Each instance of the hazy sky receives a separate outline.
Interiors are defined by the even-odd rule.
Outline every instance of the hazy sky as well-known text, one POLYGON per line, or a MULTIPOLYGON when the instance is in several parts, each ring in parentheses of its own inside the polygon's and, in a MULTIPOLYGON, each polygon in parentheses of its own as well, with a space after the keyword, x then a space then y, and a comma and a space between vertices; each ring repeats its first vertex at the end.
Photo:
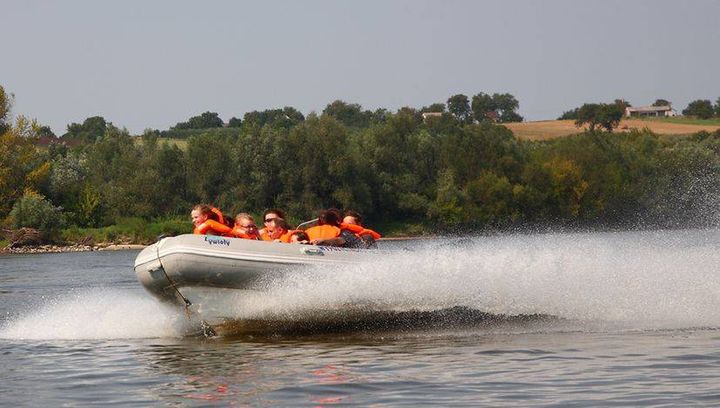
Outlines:
POLYGON ((50 1, 0 0, 0 22, 4 38, 0 46, 0 84, 16 95, 15 112, 35 117, 61 135, 67 125, 97 114, 136 133, 146 128, 164 129, 203 111, 217 111, 224 120, 255 110, 292 105, 307 114, 338 98, 370 109, 409 106, 420 107, 445 100, 455 93, 510 92, 520 100, 520 113, 528 120, 554 119, 564 111, 586 102, 604 102, 623 97, 634 105, 646 105, 658 98, 669 99, 679 111, 694 99, 716 100, 720 95, 720 1, 437 1, 194 1, 50 1))

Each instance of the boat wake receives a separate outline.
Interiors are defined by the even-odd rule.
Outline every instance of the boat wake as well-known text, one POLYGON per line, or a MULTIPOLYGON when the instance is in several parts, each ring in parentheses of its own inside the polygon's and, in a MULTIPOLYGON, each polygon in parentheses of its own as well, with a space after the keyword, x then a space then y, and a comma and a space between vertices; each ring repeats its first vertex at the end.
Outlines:
POLYGON ((484 325, 502 323, 564 321, 563 330, 567 330, 569 324, 578 330, 619 329, 644 330, 704 327, 720 327, 720 277, 717 272, 720 256, 716 250, 718 231, 682 232, 527 235, 469 239, 417 246, 363 265, 337 269, 317 267, 274 281, 264 282, 259 291, 231 298, 226 307, 240 331, 261 327, 288 328, 331 330, 335 328, 355 330, 395 328, 442 327, 444 323, 484 325))
POLYGON ((50 299, 46 299, 32 312, 26 315, 9 319, 0 329, 0 339, 17 340, 72 340, 177 337, 181 336, 187 331, 186 322, 175 310, 162 305, 142 292, 132 292, 127 290, 94 288, 79 290, 50 299))
MULTIPOLYGON (((338 268, 312 267, 259 283, 255 291, 234 293, 226 297, 223 306, 229 319, 222 329, 229 333, 296 333, 367 332, 477 327, 481 329, 501 326, 508 330, 645 330, 720 327, 720 251, 716 251, 720 236, 719 230, 698 231, 525 235, 477 238, 419 243, 390 254, 379 253, 379 258, 369 263, 338 268)), ((158 337, 179 336, 188 331, 182 310, 163 308, 146 293, 96 289, 47 303, 30 315, 11 320, 0 332, 0 338, 64 339, 158 337)))

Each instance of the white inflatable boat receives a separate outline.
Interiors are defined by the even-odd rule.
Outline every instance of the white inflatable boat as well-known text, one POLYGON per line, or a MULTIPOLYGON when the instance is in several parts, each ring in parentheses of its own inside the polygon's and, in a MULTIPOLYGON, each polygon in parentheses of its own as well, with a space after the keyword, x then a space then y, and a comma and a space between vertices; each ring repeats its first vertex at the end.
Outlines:
POLYGON ((376 250, 353 249, 307 245, 266 242, 213 236, 188 234, 163 239, 141 251, 136 259, 134 268, 138 279, 144 287, 161 301, 181 305, 211 326, 222 325, 232 318, 228 313, 228 303, 242 295, 242 291, 261 291, 263 283, 271 281, 310 265, 340 266, 371 260, 376 250))

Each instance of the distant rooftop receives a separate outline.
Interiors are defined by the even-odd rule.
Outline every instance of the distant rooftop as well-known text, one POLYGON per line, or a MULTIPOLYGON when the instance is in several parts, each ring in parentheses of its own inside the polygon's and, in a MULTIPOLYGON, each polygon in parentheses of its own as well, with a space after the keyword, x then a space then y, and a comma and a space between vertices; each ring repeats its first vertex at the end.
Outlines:
POLYGON ((625 109, 629 112, 663 112, 672 110, 671 106, 667 105, 665 106, 646 106, 632 107, 628 107, 625 109))

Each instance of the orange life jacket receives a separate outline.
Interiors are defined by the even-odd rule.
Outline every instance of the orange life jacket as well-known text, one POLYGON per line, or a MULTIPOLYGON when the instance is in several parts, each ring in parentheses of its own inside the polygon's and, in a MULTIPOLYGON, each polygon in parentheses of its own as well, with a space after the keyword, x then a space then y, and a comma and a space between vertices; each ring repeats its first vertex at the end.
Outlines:
POLYGON ((266 228, 264 228, 259 231, 259 236, 261 240, 266 241, 273 241, 273 237, 272 239, 266 228))
POLYGON ((260 238, 256 235, 254 235, 248 234, 236 227, 237 228, 233 228, 231 232, 231 236, 238 238, 256 240, 260 238))
POLYGON ((291 237, 296 233, 301 232, 305 232, 302 230, 291 230, 289 231, 288 231, 280 237, 281 242, 286 243, 290 243, 291 237))
POLYGON ((341 223, 341 229, 349 231, 356 235, 356 236, 361 237, 365 235, 370 235, 373 239, 377 240, 381 238, 381 235, 375 231, 370 229, 367 229, 359 225, 355 224, 351 224, 341 223))
POLYGON ((222 223, 220 224, 225 224, 225 222, 224 217, 222 213, 218 208, 214 207, 212 207, 211 210, 218 218, 218 222, 222 223))
POLYGON ((330 225, 320 225, 309 228, 305 231, 308 236, 309 240, 324 239, 330 239, 339 237, 341 232, 340 228, 330 225))
POLYGON ((220 235, 224 236, 232 233, 232 229, 225 225, 213 220, 208 219, 204 222, 198 226, 194 228, 193 232, 194 234, 213 235, 220 235))

